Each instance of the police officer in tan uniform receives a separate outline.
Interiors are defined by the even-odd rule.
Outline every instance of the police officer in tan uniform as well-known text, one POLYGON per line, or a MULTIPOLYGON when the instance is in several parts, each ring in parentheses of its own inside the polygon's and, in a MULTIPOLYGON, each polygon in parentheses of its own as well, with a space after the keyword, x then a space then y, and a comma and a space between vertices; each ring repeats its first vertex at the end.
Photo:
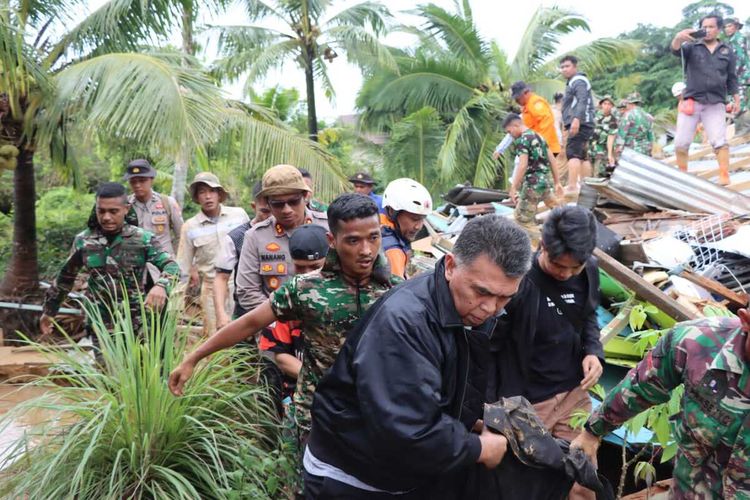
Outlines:
POLYGON ((289 239, 295 229, 305 224, 315 224, 328 229, 326 214, 309 210, 306 206, 306 199, 310 190, 298 169, 289 165, 278 165, 269 169, 263 176, 262 187, 259 197, 266 197, 272 216, 249 229, 246 234, 240 255, 236 283, 236 295, 241 307, 246 311, 250 311, 265 301, 271 293, 278 288, 295 273, 289 251, 289 239))
POLYGON ((133 192, 127 199, 136 212, 138 219, 138 226, 155 234, 153 240, 160 244, 162 249, 167 252, 174 258, 176 254, 175 249, 178 245, 180 232, 183 224, 181 208, 173 197, 155 192, 153 186, 156 171, 146 159, 137 159, 129 163, 126 170, 125 179, 130 185, 133 192))

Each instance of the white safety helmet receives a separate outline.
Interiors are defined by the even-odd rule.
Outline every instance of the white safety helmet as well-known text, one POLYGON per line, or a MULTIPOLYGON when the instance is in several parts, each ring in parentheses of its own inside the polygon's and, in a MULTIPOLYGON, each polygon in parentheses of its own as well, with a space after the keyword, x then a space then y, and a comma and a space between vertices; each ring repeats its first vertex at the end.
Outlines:
POLYGON ((681 82, 677 82, 672 86, 671 90, 672 94, 674 97, 678 97, 682 94, 686 87, 686 85, 684 82, 680 81, 681 82))
POLYGON ((389 207, 396 211, 404 211, 419 215, 429 215, 432 211, 432 202, 431 197, 427 189, 419 183, 409 178, 400 178, 390 182, 385 189, 383 196, 383 207, 389 207))

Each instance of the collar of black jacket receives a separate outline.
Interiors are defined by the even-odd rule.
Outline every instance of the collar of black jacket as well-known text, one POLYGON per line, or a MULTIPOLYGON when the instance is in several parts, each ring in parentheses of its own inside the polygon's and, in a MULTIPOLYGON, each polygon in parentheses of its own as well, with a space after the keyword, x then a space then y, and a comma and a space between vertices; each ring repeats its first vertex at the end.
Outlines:
POLYGON ((456 309, 449 286, 449 284, 445 277, 445 259, 443 256, 435 266, 434 277, 435 288, 436 292, 435 297, 440 325, 446 327, 451 327, 464 326, 463 322, 456 309))

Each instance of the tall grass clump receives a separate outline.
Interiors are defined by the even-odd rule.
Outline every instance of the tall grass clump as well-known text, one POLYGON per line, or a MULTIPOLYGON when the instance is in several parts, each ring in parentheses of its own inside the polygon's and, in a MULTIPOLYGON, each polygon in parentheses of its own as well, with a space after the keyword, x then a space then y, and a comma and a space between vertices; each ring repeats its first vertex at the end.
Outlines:
POLYGON ((98 308, 90 303, 85 304, 89 322, 101 348, 96 362, 82 348, 66 349, 36 345, 39 349, 52 354, 61 362, 58 369, 35 383, 48 389, 44 395, 20 404, 0 424, 0 432, 16 417, 30 411, 57 415, 42 425, 33 427, 7 451, 0 465, 0 497, 40 499, 229 499, 238 497, 271 498, 279 495, 278 474, 284 473, 268 460, 285 460, 276 449, 276 421, 264 387, 248 382, 257 378, 257 363, 248 363, 236 352, 226 351, 215 355, 192 377, 183 397, 174 397, 167 388, 167 376, 185 354, 186 340, 177 330, 178 310, 170 309, 159 315, 141 309, 147 321, 142 336, 134 329, 128 302, 110 308, 113 326, 108 329, 98 308))

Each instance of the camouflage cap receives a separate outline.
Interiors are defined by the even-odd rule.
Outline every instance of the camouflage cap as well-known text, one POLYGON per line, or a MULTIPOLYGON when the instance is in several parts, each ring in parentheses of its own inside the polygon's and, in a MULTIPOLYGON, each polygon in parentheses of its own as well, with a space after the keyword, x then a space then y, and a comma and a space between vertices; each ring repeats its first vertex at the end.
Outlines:
POLYGON ((642 99, 639 93, 638 92, 634 92, 630 94, 629 94, 627 98, 628 103, 637 104, 642 103, 642 99))
POLYGON ((600 98, 598 102, 600 105, 605 101, 609 101, 613 106, 616 104, 611 95, 604 95, 604 96, 600 98))
POLYGON ((728 17, 724 19, 724 27, 728 24, 732 24, 736 26, 737 30, 741 30, 744 26, 744 24, 740 22, 738 18, 736 17, 728 17))
POLYGON ((214 174, 210 172, 199 172, 194 178, 189 188, 193 201, 197 203, 197 190, 200 184, 204 184, 214 189, 218 189, 220 193, 220 202, 224 202, 227 198, 228 194, 219 181, 218 177, 214 174))
POLYGON ((626 99, 622 99, 618 102, 617 107, 620 108, 624 108, 627 106, 628 102, 626 99))
POLYGON ((156 178, 156 171, 146 159, 137 159, 132 161, 127 165, 124 177, 126 181, 132 178, 137 177, 156 178))
POLYGON ((348 178, 349 182, 354 183, 358 183, 374 185, 376 182, 371 175, 365 172, 359 172, 348 178))
POLYGON ((277 196, 281 195, 294 194, 300 191, 306 192, 311 192, 310 188, 305 182, 302 175, 296 166, 280 164, 272 167, 265 172, 262 179, 262 189, 258 195, 260 197, 277 196))

